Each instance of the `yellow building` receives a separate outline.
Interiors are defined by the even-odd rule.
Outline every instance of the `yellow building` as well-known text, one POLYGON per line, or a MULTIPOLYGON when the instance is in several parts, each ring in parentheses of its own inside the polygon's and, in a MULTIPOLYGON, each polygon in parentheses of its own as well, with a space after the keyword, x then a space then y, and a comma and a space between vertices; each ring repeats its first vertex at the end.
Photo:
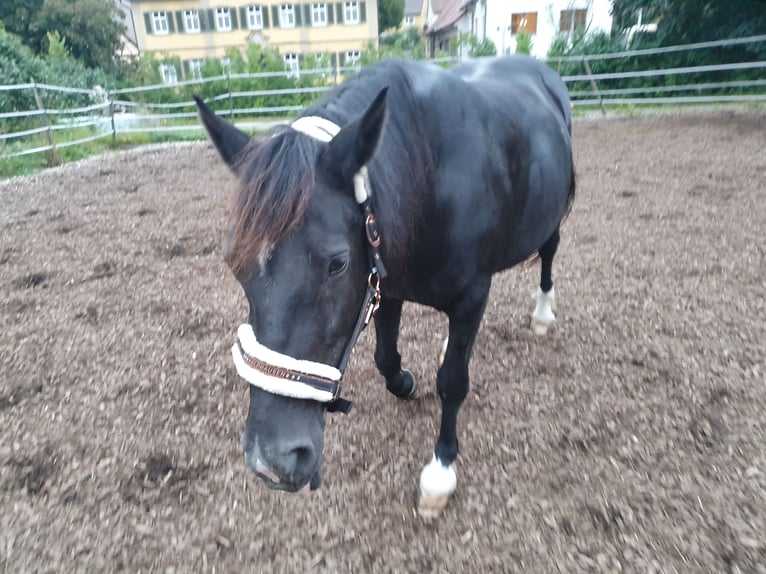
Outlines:
MULTIPOLYGON (((370 42, 377 47, 378 29, 377 1, 373 0, 356 0, 337 2, 278 2, 274 0, 262 0, 258 3, 246 0, 132 0, 131 7, 136 30, 136 39, 141 53, 155 53, 159 57, 177 57, 182 60, 184 74, 195 73, 206 59, 215 58, 223 60, 227 49, 234 47, 243 49, 248 43, 253 42, 269 48, 277 48, 284 58, 287 69, 297 70, 304 54, 323 54, 341 65, 353 65, 370 42)), ((181 71, 163 65, 161 71, 164 81, 172 83, 181 71)))

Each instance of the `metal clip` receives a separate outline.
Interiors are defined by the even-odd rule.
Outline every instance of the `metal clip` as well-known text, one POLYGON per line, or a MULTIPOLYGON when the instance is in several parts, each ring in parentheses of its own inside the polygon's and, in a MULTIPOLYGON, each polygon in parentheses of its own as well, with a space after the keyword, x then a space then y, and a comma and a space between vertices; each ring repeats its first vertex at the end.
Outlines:
POLYGON ((380 281, 380 275, 374 266, 368 277, 368 293, 374 290, 369 299, 367 305, 367 311, 364 324, 367 325, 379 308, 381 300, 380 281))

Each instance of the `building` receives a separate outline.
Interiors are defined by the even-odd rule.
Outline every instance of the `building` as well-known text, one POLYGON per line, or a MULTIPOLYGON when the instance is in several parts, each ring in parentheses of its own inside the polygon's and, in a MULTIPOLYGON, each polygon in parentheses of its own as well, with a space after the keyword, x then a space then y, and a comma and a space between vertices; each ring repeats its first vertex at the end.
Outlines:
POLYGON ((515 53, 518 32, 523 29, 531 35, 532 55, 544 59, 555 36, 560 33, 571 33, 577 28, 583 27, 590 31, 602 30, 610 31, 612 26, 611 0, 497 0, 430 0, 426 25, 432 54, 437 50, 449 51, 449 41, 463 33, 471 34, 481 41, 485 38, 491 39, 495 45, 499 54, 515 53))
POLYGON ((424 25, 426 21, 429 1, 427 0, 405 0, 404 17, 402 24, 404 28, 414 27, 422 31, 424 30, 424 25))
POLYGON ((177 57, 182 61, 182 69, 178 70, 171 64, 163 65, 160 70, 164 81, 172 84, 181 76, 198 73, 205 59, 225 59, 225 52, 231 48, 243 48, 249 43, 257 43, 265 47, 277 49, 283 57, 287 68, 297 71, 303 56, 310 54, 323 55, 342 65, 352 65, 371 42, 377 47, 378 29, 377 2, 373 0, 354 0, 338 2, 279 2, 275 0, 262 0, 258 3, 246 0, 132 0, 131 5, 138 46, 141 54, 154 53, 158 58, 177 57))

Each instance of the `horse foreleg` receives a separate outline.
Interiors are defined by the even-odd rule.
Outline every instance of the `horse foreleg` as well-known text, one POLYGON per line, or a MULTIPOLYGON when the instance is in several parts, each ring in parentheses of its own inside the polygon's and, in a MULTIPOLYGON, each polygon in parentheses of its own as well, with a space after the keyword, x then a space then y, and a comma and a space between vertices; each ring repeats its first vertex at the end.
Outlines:
POLYGON ((449 319, 449 336, 444 361, 439 369, 437 377, 437 389, 442 405, 442 413, 440 430, 432 460, 423 470, 420 477, 418 507, 419 513, 425 517, 437 517, 446 505, 457 484, 455 464, 459 449, 456 431, 458 411, 468 393, 469 385, 468 366, 474 341, 486 306, 491 279, 475 281, 470 290, 457 300, 447 311, 449 319))
POLYGON ((558 227, 553 234, 545 243, 539 251, 541 262, 541 278, 540 285, 535 296, 536 300, 536 306, 531 318, 531 327, 534 333, 538 335, 545 335, 549 327, 554 324, 555 320, 554 309, 555 311, 555 294, 552 279, 552 264, 558 245, 560 237, 558 227))
POLYGON ((408 371, 401 368, 401 356, 397 349, 397 345, 403 300, 384 298, 375 316, 376 336, 375 362, 378 369, 386 381, 386 387, 389 392, 400 398, 409 399, 415 396, 417 389, 417 385, 412 374, 408 371))

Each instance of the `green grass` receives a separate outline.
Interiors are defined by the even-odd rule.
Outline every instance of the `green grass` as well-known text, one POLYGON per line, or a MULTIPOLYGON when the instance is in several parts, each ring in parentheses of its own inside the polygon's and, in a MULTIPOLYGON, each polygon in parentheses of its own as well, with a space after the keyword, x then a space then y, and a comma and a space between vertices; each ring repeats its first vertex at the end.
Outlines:
MULTIPOLYGON (((0 179, 31 174, 50 167, 99 155, 109 151, 125 149, 148 144, 189 141, 202 141, 206 139, 206 133, 201 129, 196 131, 186 130, 159 132, 125 133, 117 135, 114 141, 110 134, 100 139, 67 147, 57 147, 56 152, 49 151, 14 157, 2 157, 7 154, 48 145, 48 140, 44 133, 24 138, 24 141, 12 144, 0 145, 0 179)), ((74 128, 56 132, 54 136, 58 144, 85 138, 96 134, 88 128, 74 128)), ((257 118, 261 120, 277 120, 285 118, 257 118)))

